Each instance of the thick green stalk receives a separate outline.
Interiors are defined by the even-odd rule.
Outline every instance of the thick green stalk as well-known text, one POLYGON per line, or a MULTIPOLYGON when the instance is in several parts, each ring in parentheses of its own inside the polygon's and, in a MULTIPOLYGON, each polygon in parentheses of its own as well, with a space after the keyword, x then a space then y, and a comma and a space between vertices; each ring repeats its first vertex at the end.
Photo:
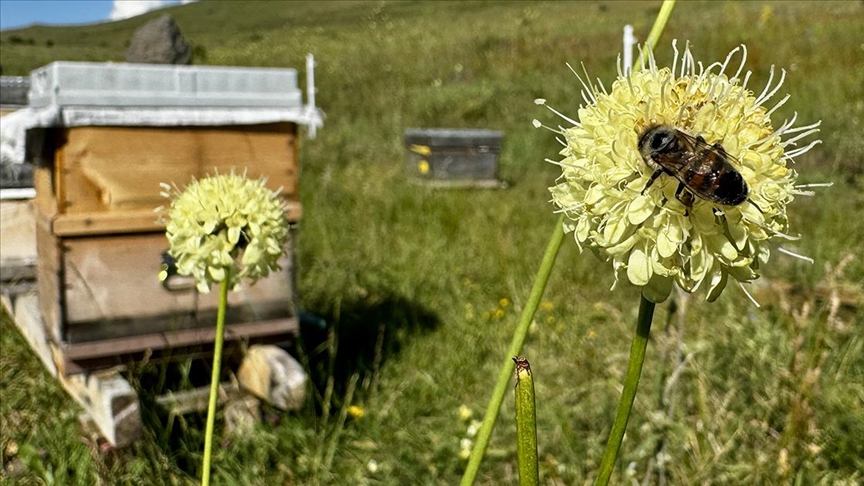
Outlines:
POLYGON ((650 49, 654 49, 667 23, 676 2, 676 0, 664 0, 661 6, 661 8, 645 43, 650 49))
POLYGON ((640 378, 654 312, 655 304, 641 296, 636 332, 631 345, 629 361, 621 397, 614 422, 600 466, 595 486, 604 486, 608 484, 614 467, 632 409, 640 378))
MULTIPOLYGON (((639 311, 636 334, 632 342, 627 373, 615 421, 603 456, 595 485, 604 486, 608 484, 617 458, 632 408, 641 375, 655 304, 642 296, 639 311)), ((645 43, 648 49, 654 49, 667 23, 675 4, 677 0, 664 0, 653 26, 645 43)), ((639 65, 644 61, 640 55, 639 65)))
POLYGON ((227 296, 229 285, 230 270, 226 268, 226 274, 220 285, 220 292, 217 315, 216 333, 214 343, 214 350, 206 427, 205 432, 205 443, 202 478, 202 486, 209 486, 210 482, 212 446, 218 393, 221 375, 221 365, 224 340, 225 317, 227 304, 227 296))
POLYGON ((537 486, 539 482, 539 473, 536 426, 536 409, 534 384, 530 364, 527 359, 520 357, 514 357, 513 360, 516 364, 515 408, 517 432, 517 451, 519 474, 519 486, 537 486))
POLYGON ((511 377, 511 357, 519 355, 534 315, 542 297, 557 255, 564 237, 563 225, 564 215, 558 219, 548 244, 530 294, 522 313, 505 358, 483 420, 482 426, 478 432, 477 441, 472 451, 460 484, 464 486, 473 485, 487 447, 511 377))

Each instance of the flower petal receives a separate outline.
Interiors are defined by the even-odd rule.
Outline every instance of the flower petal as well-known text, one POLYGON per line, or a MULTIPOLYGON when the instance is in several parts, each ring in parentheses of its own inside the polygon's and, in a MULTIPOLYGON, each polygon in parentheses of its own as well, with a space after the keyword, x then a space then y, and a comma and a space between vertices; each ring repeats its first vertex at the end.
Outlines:
POLYGON ((652 199, 644 195, 639 195, 629 203, 626 212, 629 222, 634 225, 638 225, 642 223, 651 215, 655 208, 652 199))
POLYGON ((655 304, 664 302, 670 295, 672 288, 673 279, 668 277, 663 277, 655 274, 646 285, 642 287, 642 296, 655 304))
POLYGON ((627 270, 628 280, 635 285, 640 286, 647 284, 652 275, 652 269, 646 253, 643 247, 638 246, 633 248, 629 256, 627 270))

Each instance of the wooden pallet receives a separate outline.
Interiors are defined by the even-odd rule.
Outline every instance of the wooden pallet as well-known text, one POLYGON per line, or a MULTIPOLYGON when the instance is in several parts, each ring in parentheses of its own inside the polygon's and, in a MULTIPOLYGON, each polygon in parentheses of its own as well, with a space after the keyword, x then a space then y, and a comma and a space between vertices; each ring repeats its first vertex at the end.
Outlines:
MULTIPOLYGON (((143 427, 138 396, 122 373, 126 369, 122 364, 104 368, 104 364, 92 361, 94 349, 84 353, 91 359, 83 364, 75 360, 75 353, 82 351, 77 347, 55 342, 47 335, 35 293, 31 292, 14 295, 5 291, 2 296, 3 305, 30 346, 49 372, 83 409, 83 415, 107 442, 120 448, 140 439, 143 427)), ((247 427, 258 418, 258 401, 262 400, 284 410, 299 408, 305 399, 305 376, 298 375, 298 364, 282 348, 272 345, 252 345, 240 366, 236 383, 222 384, 219 401, 225 406, 226 426, 247 427)), ((297 319, 286 319, 279 323, 256 323, 242 324, 226 331, 226 341, 266 336, 270 341, 278 336, 297 335, 297 319), (281 325, 286 334, 273 333, 273 325, 281 325)), ((206 410, 208 386, 197 389, 176 393, 169 392, 157 398, 157 402, 174 415, 206 410)), ((110 357, 117 362, 134 358, 134 353, 146 350, 153 337, 140 336, 134 339, 128 338, 99 343, 100 349, 114 350, 110 357)), ((154 342, 156 351, 169 349, 164 344, 179 346, 212 342, 214 331, 210 329, 200 329, 161 335, 162 341, 154 342)))

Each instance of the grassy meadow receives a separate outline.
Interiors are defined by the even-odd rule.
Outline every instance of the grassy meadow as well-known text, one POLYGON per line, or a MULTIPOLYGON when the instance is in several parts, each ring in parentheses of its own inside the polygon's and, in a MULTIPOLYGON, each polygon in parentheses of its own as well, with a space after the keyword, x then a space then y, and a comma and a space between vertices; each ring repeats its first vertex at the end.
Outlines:
MULTIPOLYGON (((301 139, 301 198, 304 208, 297 253, 300 301, 304 310, 327 320, 328 329, 307 328, 298 350, 307 359, 314 382, 308 407, 291 414, 265 408, 265 422, 245 437, 226 437, 214 453, 215 484, 457 484, 466 462, 459 453, 472 421, 480 419, 555 221, 547 189, 557 177, 557 167, 543 160, 557 157, 559 146, 551 132, 532 128, 532 118, 557 126, 558 118, 532 101, 539 97, 574 118, 580 102, 578 82, 564 63, 584 63, 591 75, 611 85, 624 24, 631 23, 638 38, 645 39, 659 8, 659 2, 200 2, 168 9, 192 46, 199 64, 301 67, 307 52, 316 55, 317 102, 328 116, 316 139, 301 139), (412 127, 488 128, 505 131, 500 174, 510 187, 500 190, 440 190, 412 184, 405 173, 402 133, 412 127), (364 416, 345 415, 348 404, 362 408, 364 416)), ((864 3, 846 2, 679 2, 656 52, 659 64, 671 62, 670 39, 690 40, 695 58, 709 65, 743 42, 749 49, 750 89, 761 91, 772 63, 789 71, 778 98, 788 91, 793 97, 772 116, 776 127, 797 111, 801 125, 822 119, 822 144, 798 160, 801 183, 835 182, 812 198, 799 198, 789 208, 791 233, 804 236, 786 247, 816 259, 813 265, 774 252, 754 292, 764 307, 756 309, 734 284, 713 304, 700 293, 658 305, 642 381, 613 482, 653 484, 860 484, 864 479, 864 223, 864 33, 864 3)), ((566 240, 522 355, 531 360, 537 391, 540 470, 542 484, 589 484, 594 478, 617 403, 639 301, 639 289, 624 283, 611 292, 612 268, 566 240)), ((77 428, 77 407, 49 377, 4 312, 0 340, 0 454, 11 484, 194 484, 199 476, 204 416, 169 417, 152 404, 159 362, 129 372, 141 392, 146 431, 141 443, 120 451, 100 446, 77 428)), ((53 60, 121 61, 132 31, 161 11, 138 18, 85 27, 34 27, 0 33, 0 63, 4 75, 22 75, 53 60)), ((517 484, 512 395, 506 400, 478 481, 485 485, 517 484)))

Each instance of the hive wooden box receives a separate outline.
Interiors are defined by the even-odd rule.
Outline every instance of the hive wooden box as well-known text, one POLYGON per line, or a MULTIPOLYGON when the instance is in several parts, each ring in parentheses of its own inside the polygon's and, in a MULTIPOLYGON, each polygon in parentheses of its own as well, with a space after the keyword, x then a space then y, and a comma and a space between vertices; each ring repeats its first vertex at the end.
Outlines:
MULTIPOLYGON (((245 172, 251 179, 266 175, 270 189, 281 188, 289 222, 296 223, 302 214, 297 195, 296 125, 291 122, 261 125, 206 127, 79 127, 46 129, 41 161, 34 171, 39 306, 48 340, 57 344, 55 362, 62 361, 68 374, 79 367, 100 366, 124 356, 153 350, 209 343, 213 340, 217 292, 199 294, 192 285, 169 289, 157 278, 168 243, 155 209, 168 203, 160 194, 160 182, 173 183, 182 188, 192 180, 216 173, 245 172)), ((279 272, 230 294, 226 339, 285 339, 295 334, 298 327, 294 310, 293 233, 279 272)))
POLYGON ((406 149, 406 169, 416 180, 428 185, 447 187, 464 187, 468 186, 487 187, 499 187, 501 183, 498 178, 498 159, 501 149, 503 136, 503 132, 479 129, 407 129, 403 137, 406 149))

